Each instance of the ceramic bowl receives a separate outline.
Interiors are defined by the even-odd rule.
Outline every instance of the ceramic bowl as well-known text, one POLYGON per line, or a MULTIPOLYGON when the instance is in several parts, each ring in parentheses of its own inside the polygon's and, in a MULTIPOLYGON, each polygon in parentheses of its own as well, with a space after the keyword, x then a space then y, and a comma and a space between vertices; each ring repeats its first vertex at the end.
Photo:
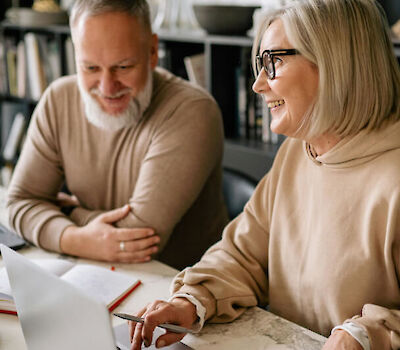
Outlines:
POLYGON ((198 3, 193 5, 194 14, 200 26, 210 34, 229 35, 245 35, 247 31, 253 26, 253 13, 258 6, 223 5, 203 5, 198 3))

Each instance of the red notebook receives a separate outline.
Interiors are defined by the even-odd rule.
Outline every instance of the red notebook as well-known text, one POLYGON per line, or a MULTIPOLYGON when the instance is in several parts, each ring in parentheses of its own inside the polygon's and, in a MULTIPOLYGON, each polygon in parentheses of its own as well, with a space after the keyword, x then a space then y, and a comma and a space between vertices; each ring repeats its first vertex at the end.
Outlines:
MULTIPOLYGON (((32 261, 44 269, 58 276, 62 279, 74 285, 95 299, 107 305, 110 312, 114 310, 134 290, 141 284, 140 280, 134 279, 130 276, 120 272, 93 265, 85 264, 76 264, 68 260, 56 259, 38 259, 32 261)), ((0 313, 4 313, 17 315, 17 311, 12 296, 12 291, 8 281, 8 276, 4 267, 0 269, 0 313)))

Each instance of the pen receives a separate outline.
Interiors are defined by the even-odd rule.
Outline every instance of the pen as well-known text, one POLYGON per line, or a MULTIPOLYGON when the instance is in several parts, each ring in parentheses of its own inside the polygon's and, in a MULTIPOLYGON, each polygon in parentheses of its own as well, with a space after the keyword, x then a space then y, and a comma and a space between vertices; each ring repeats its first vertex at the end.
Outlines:
MULTIPOLYGON (((171 324, 161 324, 157 327, 163 328, 169 331, 176 333, 195 333, 193 330, 189 329, 179 326, 171 324)), ((123 319, 124 319, 140 323, 144 323, 144 319, 140 317, 135 316, 123 313, 116 313, 112 314, 114 315, 123 319)))

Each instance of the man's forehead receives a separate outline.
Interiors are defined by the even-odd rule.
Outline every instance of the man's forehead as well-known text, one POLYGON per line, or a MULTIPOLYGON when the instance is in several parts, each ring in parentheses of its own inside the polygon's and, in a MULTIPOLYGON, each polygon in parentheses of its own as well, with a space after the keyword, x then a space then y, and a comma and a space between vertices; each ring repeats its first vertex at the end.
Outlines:
POLYGON ((143 27, 135 17, 121 13, 106 13, 101 15, 89 16, 78 20, 72 32, 73 40, 76 48, 82 55, 83 51, 89 51, 93 54, 107 52, 109 56, 117 56, 114 60, 119 61, 134 56, 136 51, 142 51, 148 44, 151 38, 146 32, 143 27))
POLYGON ((76 20, 71 29, 76 35, 84 35, 86 34, 94 36, 96 32, 115 34, 122 33, 126 35, 133 34, 144 36, 147 32, 141 20, 136 17, 124 12, 106 12, 93 15, 87 14, 83 14, 76 20))

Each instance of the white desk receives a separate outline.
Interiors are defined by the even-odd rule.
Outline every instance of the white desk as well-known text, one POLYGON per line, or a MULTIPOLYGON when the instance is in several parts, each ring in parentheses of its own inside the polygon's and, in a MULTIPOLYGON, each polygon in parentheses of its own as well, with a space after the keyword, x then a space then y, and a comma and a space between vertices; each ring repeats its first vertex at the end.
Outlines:
MULTIPOLYGON (((273 350, 300 349, 314 350, 321 349, 326 339, 319 335, 272 314, 258 307, 254 307, 245 312, 238 320, 229 324, 207 324, 199 335, 188 335, 184 338, 183 342, 197 350, 233 350, 237 349, 264 350, 273 350)), ((177 271, 169 266, 156 261, 143 264, 113 264, 116 270, 130 275, 134 278, 140 279, 143 283, 115 310, 119 312, 136 313, 148 303, 157 299, 168 299, 170 282, 177 271)), ((17 317, 12 315, 0 314, 0 350, 26 350, 21 328, 17 317)), ((31 258, 40 258, 57 257, 58 255, 46 252, 37 248, 29 247, 18 251, 25 256, 31 258)), ((0 222, 4 223, 6 216, 3 205, 5 192, 0 187, 0 222)), ((97 265, 109 268, 111 264, 74 259, 74 261, 97 265)), ((114 316, 113 321, 114 325, 124 322, 114 316)), ((4 264, 0 258, 0 268, 4 264)))

